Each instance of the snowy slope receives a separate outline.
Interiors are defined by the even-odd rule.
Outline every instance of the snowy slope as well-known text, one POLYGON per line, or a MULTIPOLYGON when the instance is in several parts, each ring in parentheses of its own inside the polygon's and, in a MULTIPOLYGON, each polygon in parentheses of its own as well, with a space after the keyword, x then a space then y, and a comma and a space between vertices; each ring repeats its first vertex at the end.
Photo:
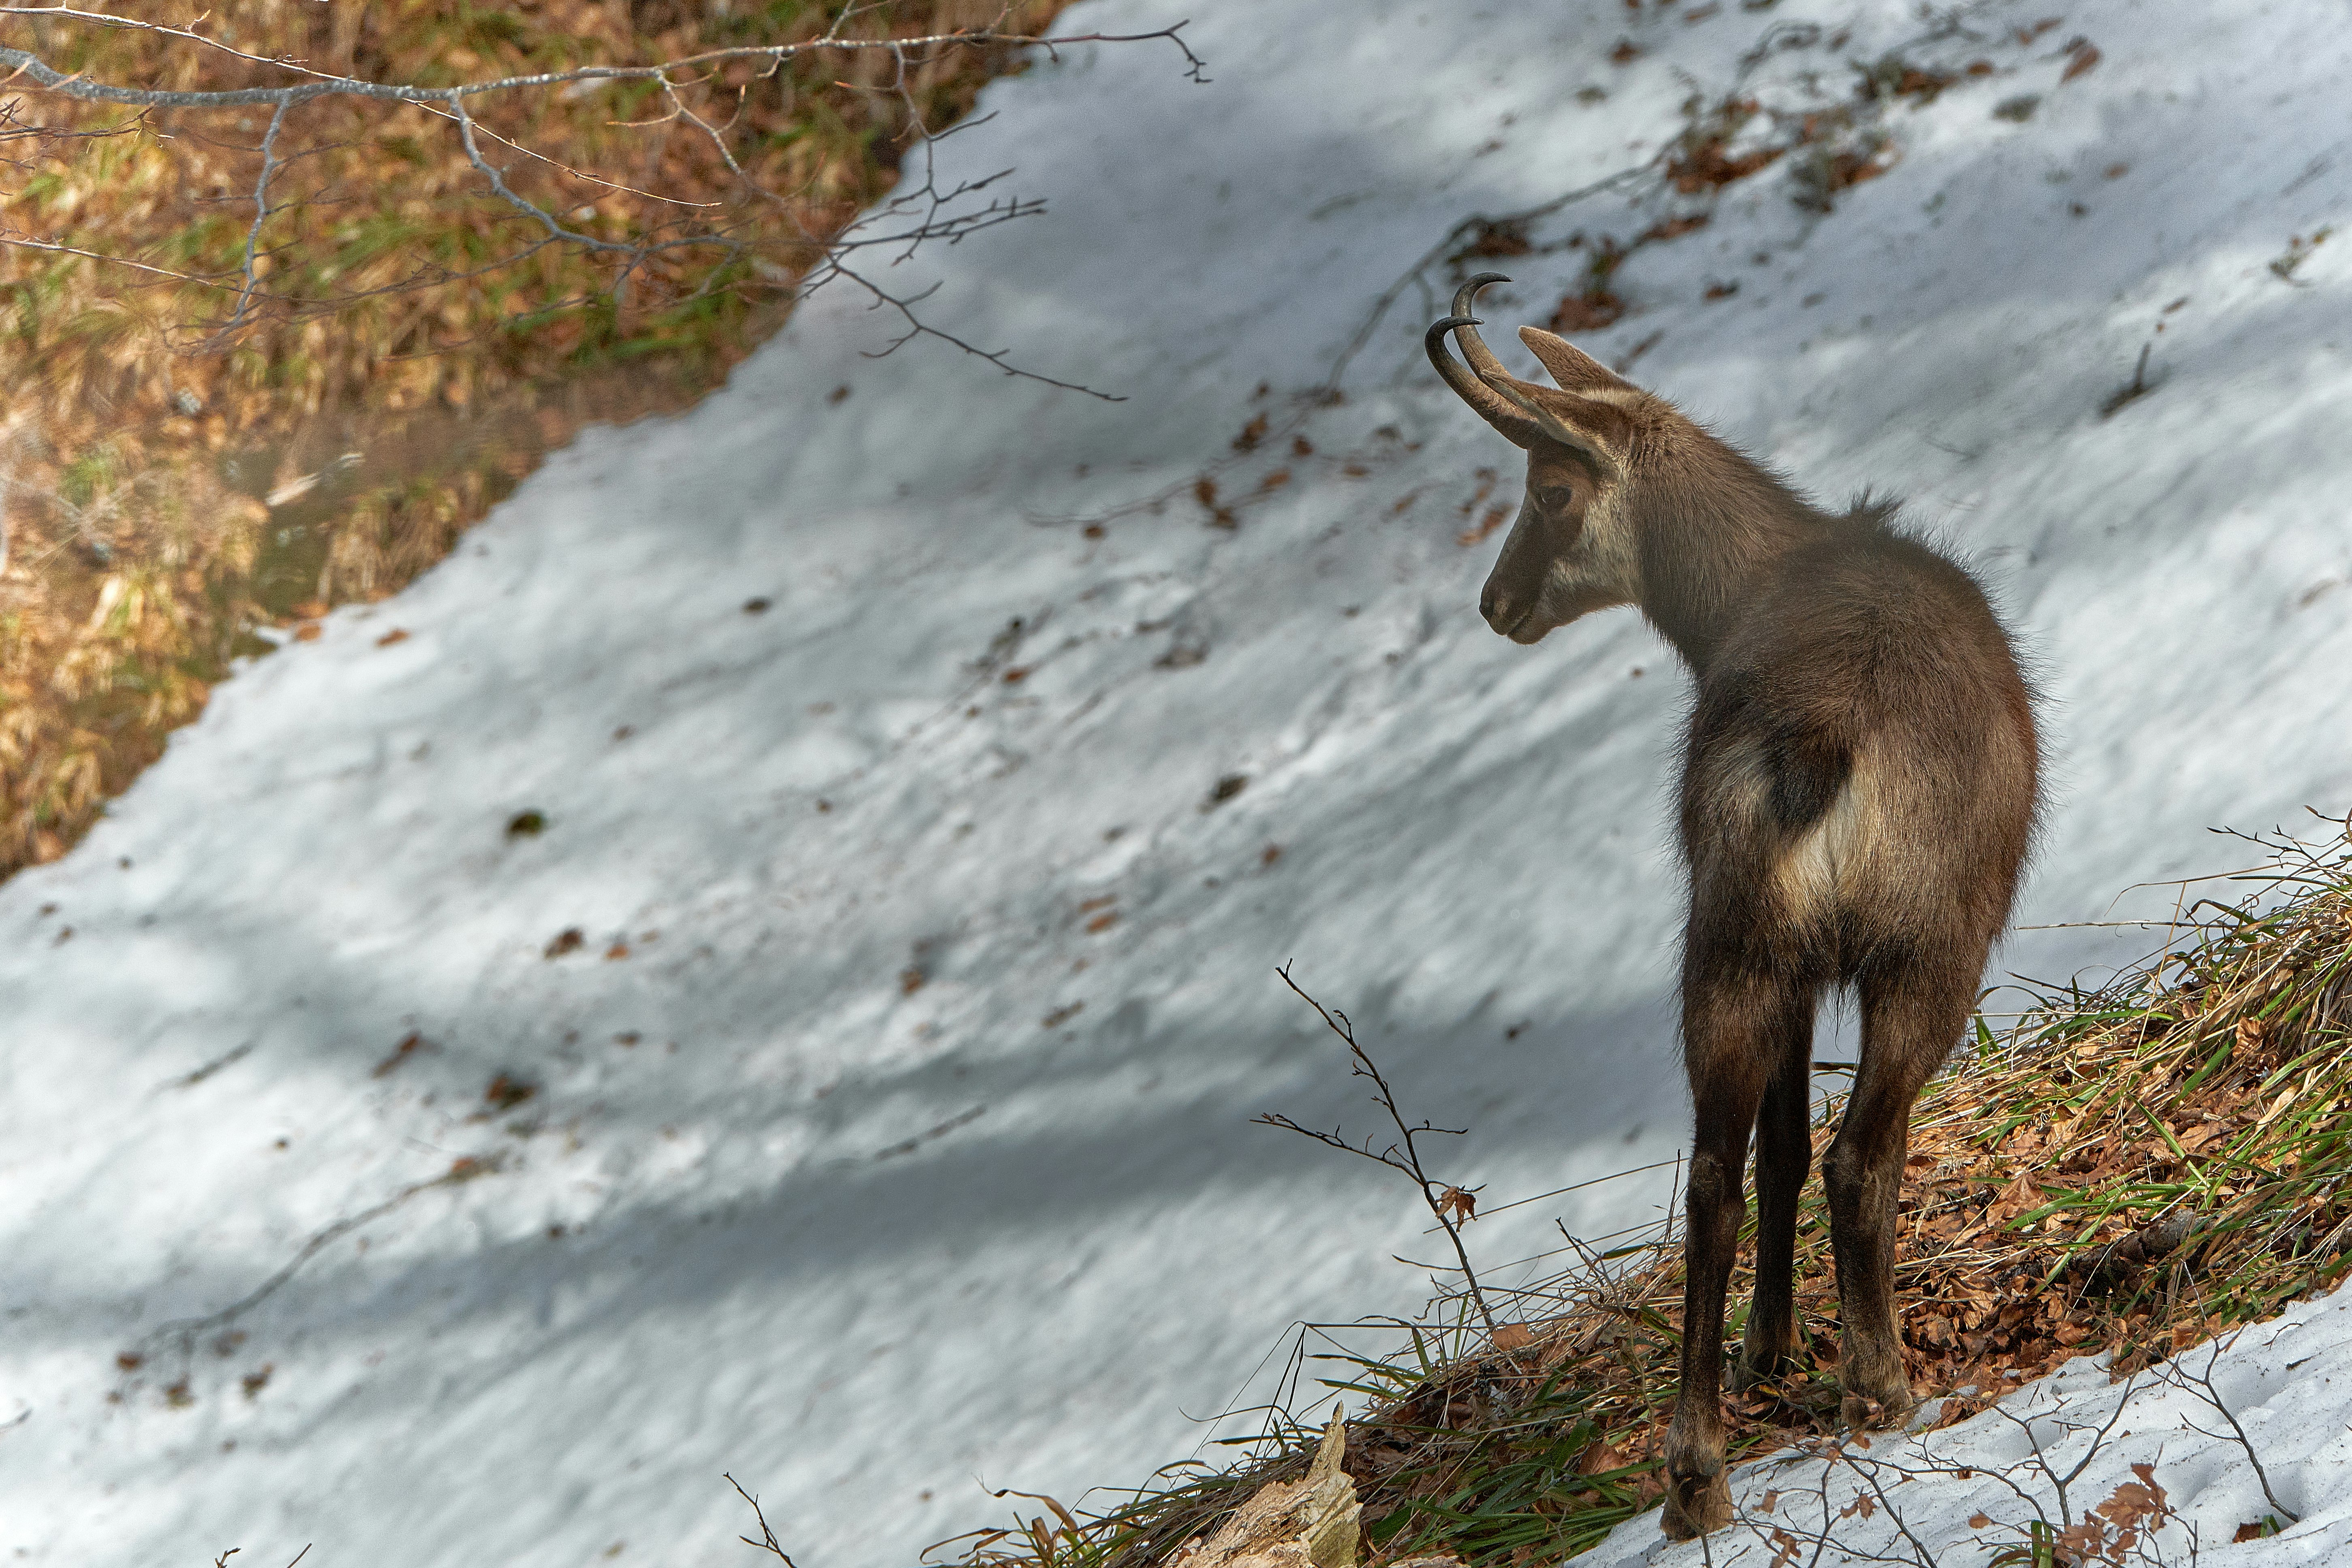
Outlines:
MULTIPOLYGON (((1902 160, 1817 218, 1795 208, 1780 168, 1731 187, 1711 227, 1639 251, 1618 279, 1636 311, 1590 342, 1727 432, 1828 496, 1880 485, 1981 564, 2043 667, 2059 768, 2027 923, 2099 917, 2125 884, 2220 865, 2205 829, 2347 805, 2352 550, 2337 501, 2352 471, 2352 237, 2269 269, 2352 194, 2339 93, 2352 51, 2338 6, 2079 4, 2030 46, 2006 33, 2049 12, 1996 3, 1940 41, 1898 4, 1787 0, 1776 7, 1266 0, 1194 22, 1214 84, 1186 83, 1168 53, 1081 50, 987 91, 997 120, 941 149, 967 173, 1014 163, 1053 212, 908 264, 941 326, 1127 402, 1056 393, 927 343, 874 361, 888 325, 845 295, 823 299, 693 415, 583 437, 412 589, 242 673, 73 856, 0 888, 0 1552, 42 1563, 267 1559, 437 1564, 724 1560, 748 1518, 720 1472, 758 1491, 803 1568, 866 1568, 997 1515, 982 1485, 1076 1493, 1185 1454, 1290 1321, 1413 1310, 1425 1291, 1410 1195, 1250 1116, 1363 1125, 1332 1046, 1271 968, 1352 1013, 1418 1112, 1474 1130, 1446 1173, 1502 1200, 1671 1156, 1684 1132, 1669 987, 1676 895, 1663 806, 1681 678, 1630 613, 1515 648, 1477 620, 1481 467, 1509 494, 1511 452, 1428 375, 1415 340, 1443 298, 1409 286, 1347 363, 1339 405, 1311 400, 1389 288, 1462 216, 1527 207, 1654 158, 1691 92, 1727 93, 1768 27, 1782 41, 1746 79, 1786 103, 1849 97, 1847 60, 1903 46, 1999 69, 1886 118, 1902 160), (2100 417, 2147 342, 2156 392, 2100 417), (1214 529, 1189 487, 1210 468, 1240 526, 1214 529), (2062 84, 2078 33, 2104 58, 2062 84)), ((1662 1174, 1482 1223, 1478 1256, 1495 1265, 1654 1214, 1662 1174)), ((1582 267, 1570 250, 1509 259, 1489 318, 1542 321, 1582 267)), ((1664 210, 1614 190, 1564 211, 1540 235, 1640 233, 1664 210)), ((2040 973, 2113 955, 2098 932, 2025 933, 2005 961, 2040 973)), ((1150 27, 1181 16, 1157 0, 1101 0, 1066 26, 1150 27)))

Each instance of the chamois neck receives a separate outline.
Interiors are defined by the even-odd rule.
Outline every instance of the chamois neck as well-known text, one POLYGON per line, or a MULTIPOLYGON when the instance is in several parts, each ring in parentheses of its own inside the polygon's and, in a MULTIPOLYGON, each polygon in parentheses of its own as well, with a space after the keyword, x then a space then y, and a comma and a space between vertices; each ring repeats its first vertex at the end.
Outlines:
POLYGON ((1709 440, 1704 461, 1685 464, 1682 482, 1657 488, 1641 519, 1643 611, 1676 648, 1695 675, 1704 677, 1727 635, 1790 552, 1822 538, 1837 525, 1780 482, 1731 449, 1709 440))

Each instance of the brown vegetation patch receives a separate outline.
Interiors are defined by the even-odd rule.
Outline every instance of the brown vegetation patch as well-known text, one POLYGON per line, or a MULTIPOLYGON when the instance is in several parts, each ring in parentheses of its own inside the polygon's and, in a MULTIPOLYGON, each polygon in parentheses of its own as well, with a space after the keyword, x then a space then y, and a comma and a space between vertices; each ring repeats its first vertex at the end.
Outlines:
POLYGON ((1504 258, 1528 254, 1533 248, 1525 223, 1517 220, 1491 221, 1479 220, 1470 240, 1453 259, 1504 258))
POLYGON ((1548 324, 1549 330, 1563 334, 1595 330, 1612 324, 1625 314, 1628 303, 1611 287, 1615 273, 1641 241, 1631 247, 1620 247, 1613 238, 1604 236, 1590 248, 1582 288, 1562 299, 1548 324))
POLYGON ((1622 299, 1606 289, 1589 289, 1583 292, 1564 297, 1546 325, 1551 331, 1564 335, 1603 328, 1612 324, 1622 317, 1628 308, 1622 299))
POLYGON ((1808 116, 1804 146, 1792 164, 1790 175, 1792 199, 1801 209, 1822 214, 1832 211, 1839 195, 1856 185, 1884 174, 1895 164, 1900 153, 1894 140, 1875 129, 1854 130, 1838 115, 1808 116))
POLYGON ((1669 176, 1677 192, 1695 194, 1726 185, 1761 171, 1781 157, 1781 148, 1758 147, 1737 156, 1727 155, 1720 142, 1706 142, 1690 150, 1670 167, 1669 176))
POLYGON ((1864 101, 1888 101, 1907 100, 1921 107, 1932 102, 1947 88, 1966 74, 1990 74, 1990 62, 1974 62, 1985 68, 1981 73, 1970 67, 1959 72, 1916 64, 1891 54, 1872 64, 1855 66, 1860 79, 1856 91, 1864 101))
MULTIPOLYGON (((267 110, 131 110, 75 102, 21 86, 20 119, 88 135, 16 139, 9 227, 66 250, 0 247, 0 358, 19 395, 0 424, 0 495, 9 542, 0 581, 0 875, 60 856, 204 702, 235 655, 261 649, 251 630, 395 592, 579 426, 688 405, 774 327, 824 241, 889 185, 919 134, 886 83, 887 52, 814 52, 761 79, 746 63, 712 72, 681 96, 736 126, 738 162, 784 204, 751 195, 705 138, 683 131, 649 81, 472 100, 483 133, 531 150, 500 152, 513 186, 600 238, 633 244, 709 232, 726 242, 659 252, 615 291, 611 262, 586 249, 536 246, 532 226, 484 189, 446 122, 420 106, 319 99, 289 111, 255 270, 268 295, 234 317, 267 110)), ((502 8, 232 0, 203 25, 246 51, 378 80, 440 83, 597 63, 645 64, 716 45, 806 40, 835 22, 845 1, 724 8, 547 0, 502 8)), ((200 90, 281 83, 285 73, 148 32, 20 18, 16 40, 60 68, 100 81, 200 90)), ((859 8, 852 36, 898 36, 997 22, 1041 26, 1062 0, 942 0, 859 8)), ((913 100, 934 129, 956 118, 1010 54, 942 48, 910 73, 913 100)))
POLYGON ((1666 163, 1667 178, 1676 191, 1687 195, 1714 191, 1767 168, 1780 156, 1784 149, 1769 145, 1755 146, 1734 156, 1727 149, 1736 136, 1760 111, 1758 100, 1750 97, 1730 97, 1694 119, 1677 141, 1666 163))

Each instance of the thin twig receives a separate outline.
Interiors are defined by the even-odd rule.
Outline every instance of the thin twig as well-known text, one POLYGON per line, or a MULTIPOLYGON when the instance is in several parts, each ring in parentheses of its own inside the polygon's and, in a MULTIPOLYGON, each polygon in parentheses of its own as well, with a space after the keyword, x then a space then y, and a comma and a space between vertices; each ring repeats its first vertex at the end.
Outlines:
POLYGON ((1286 963, 1275 971, 1286 985, 1315 1010, 1329 1030, 1345 1042, 1352 1058, 1352 1075, 1370 1079, 1375 1086, 1373 1099, 1395 1125, 1401 1139, 1376 1152, 1369 1137, 1361 1146, 1348 1142, 1336 1131, 1328 1133, 1303 1127, 1284 1114, 1271 1113, 1255 1119, 1261 1123, 1297 1132, 1334 1148, 1364 1157, 1402 1172, 1415 1182, 1425 1202, 1452 1243, 1469 1296, 1492 1339, 1498 1327, 1467 1255, 1454 1213, 1468 1217, 1475 1215, 1475 1188, 1465 1189, 1436 1183, 1427 1174, 1417 1148, 1418 1134, 1464 1135, 1467 1129, 1443 1129, 1424 1121, 1416 1126, 1408 1122, 1399 1108, 1391 1084, 1356 1037, 1347 1015, 1328 1009, 1296 983, 1286 963))
POLYGON ((755 1540, 749 1536, 738 1536, 745 1543, 770 1552, 791 1568, 796 1568, 793 1561, 783 1549, 765 1516, 758 1499, 745 1490, 731 1474, 724 1474, 723 1478, 752 1509, 761 1534, 761 1539, 755 1540))

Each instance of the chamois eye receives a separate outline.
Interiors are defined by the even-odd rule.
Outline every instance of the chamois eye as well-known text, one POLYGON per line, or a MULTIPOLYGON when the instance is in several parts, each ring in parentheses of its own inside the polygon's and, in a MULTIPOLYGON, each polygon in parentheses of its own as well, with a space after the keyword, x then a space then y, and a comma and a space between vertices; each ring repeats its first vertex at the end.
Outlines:
POLYGON ((1540 509, 1554 512, 1564 511, 1573 503, 1575 492, 1572 486, 1549 486, 1537 488, 1534 496, 1540 509))

